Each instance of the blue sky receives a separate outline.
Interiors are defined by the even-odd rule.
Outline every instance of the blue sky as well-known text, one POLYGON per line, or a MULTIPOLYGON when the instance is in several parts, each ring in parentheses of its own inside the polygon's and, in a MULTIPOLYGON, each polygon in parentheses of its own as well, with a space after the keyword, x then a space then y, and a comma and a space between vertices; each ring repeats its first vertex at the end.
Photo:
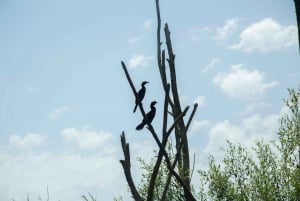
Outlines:
MULTIPOLYGON (((147 130, 138 132, 134 129, 141 119, 139 111, 133 115, 134 99, 120 64, 121 59, 125 61, 137 88, 143 80, 150 81, 144 101, 146 111, 151 100, 157 100, 158 113, 152 124, 160 130, 162 117, 163 93, 156 62, 156 21, 154 1, 94 1, 52 1, 22 0, 15 1, 1 0, 0 5, 0 132, 0 200, 25 200, 28 193, 34 201, 40 196, 45 199, 48 185, 51 200, 71 201, 80 199, 81 195, 90 192, 101 200, 112 200, 113 196, 119 194, 129 197, 126 184, 119 161, 122 157, 119 140, 119 136, 124 129, 131 144, 132 160, 139 156, 149 160, 155 145, 147 130)), ((199 103, 199 107, 189 134, 192 153, 196 153, 196 168, 205 168, 208 155, 213 154, 219 159, 222 155, 221 146, 225 145, 225 139, 251 147, 256 139, 270 140, 276 138, 279 116, 286 112, 282 99, 288 96, 287 88, 297 88, 299 84, 300 64, 294 2, 290 0, 202 1, 191 0, 186 2, 166 0, 161 2, 162 23, 168 22, 175 52, 178 82, 181 100, 183 106, 199 103)), ((138 164, 134 162, 135 175, 139 175, 138 164)))

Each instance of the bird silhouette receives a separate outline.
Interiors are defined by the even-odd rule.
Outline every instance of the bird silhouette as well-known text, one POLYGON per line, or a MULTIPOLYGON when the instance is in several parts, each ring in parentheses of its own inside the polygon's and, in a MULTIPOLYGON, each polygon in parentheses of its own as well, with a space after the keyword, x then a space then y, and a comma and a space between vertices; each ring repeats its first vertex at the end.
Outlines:
MULTIPOLYGON (((150 107, 151 109, 146 115, 147 118, 149 122, 150 124, 154 118, 156 111, 155 104, 158 102, 154 101, 152 103, 151 101, 150 107)), ((140 124, 136 127, 136 130, 142 130, 143 128, 147 123, 145 117, 140 124)))
POLYGON ((150 82, 144 81, 141 83, 141 89, 138 91, 135 102, 135 106, 133 112, 133 114, 136 110, 139 103, 141 103, 145 95, 146 90, 145 85, 150 82))

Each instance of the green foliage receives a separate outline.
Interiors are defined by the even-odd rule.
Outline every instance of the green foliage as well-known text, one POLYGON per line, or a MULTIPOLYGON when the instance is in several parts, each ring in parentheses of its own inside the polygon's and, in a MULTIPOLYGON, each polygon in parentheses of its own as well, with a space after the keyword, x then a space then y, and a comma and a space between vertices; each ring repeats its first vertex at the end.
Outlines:
POLYGON ((114 201, 123 201, 123 199, 121 195, 114 197, 114 201))
MULTIPOLYGON (((234 144, 228 141, 225 151, 225 155, 220 165, 216 162, 213 156, 209 156, 209 165, 207 170, 199 170, 200 180, 200 186, 198 186, 198 200, 203 201, 213 200, 220 201, 280 201, 284 200, 291 201, 300 201, 300 112, 299 108, 300 90, 289 89, 289 97, 285 102, 289 109, 289 113, 284 115, 280 120, 280 127, 278 133, 278 140, 266 143, 261 140, 256 142, 255 146, 250 150, 243 147, 239 144, 234 144)), ((139 189, 139 191, 144 199, 146 199, 148 187, 155 161, 153 157, 149 164, 140 158, 139 160, 144 171, 139 189)), ((165 163, 162 163, 155 187, 154 200, 160 200, 168 174, 168 170, 165 163)), ((183 201, 182 190, 175 180, 172 179, 166 200, 169 201, 183 201)), ((172 154, 171 145, 167 151, 172 154)))
POLYGON ((278 142, 265 143, 257 140, 253 155, 245 148, 239 145, 235 145, 228 141, 228 146, 225 151, 225 156, 221 164, 216 163, 212 155, 209 159, 209 165, 208 170, 203 170, 199 171, 200 176, 204 187, 201 187, 199 196, 200 200, 215 200, 222 201, 237 200, 243 201, 247 200, 264 201, 300 200, 300 119, 299 102, 300 92, 293 89, 288 91, 290 96, 285 102, 291 112, 280 119, 280 128, 278 134, 278 142))
MULTIPOLYGON (((144 162, 146 161, 140 158, 137 160, 140 162, 143 172, 140 186, 138 187, 140 195, 146 200, 150 181, 154 165, 155 165, 156 159, 157 158, 152 158, 150 162, 144 162)), ((169 171, 167 168, 167 164, 163 161, 160 167, 158 175, 156 180, 153 200, 156 201, 156 200, 160 200, 163 194, 163 193, 168 176, 169 171)), ((166 200, 179 201, 184 201, 183 190, 181 187, 177 182, 177 181, 172 178, 166 195, 166 200)), ((168 149, 171 157, 169 158, 174 158, 172 153, 171 151, 171 147, 170 145, 168 149)))
POLYGON ((88 193, 88 197, 84 195, 80 196, 82 197, 84 201, 97 201, 96 196, 92 196, 91 193, 88 193))

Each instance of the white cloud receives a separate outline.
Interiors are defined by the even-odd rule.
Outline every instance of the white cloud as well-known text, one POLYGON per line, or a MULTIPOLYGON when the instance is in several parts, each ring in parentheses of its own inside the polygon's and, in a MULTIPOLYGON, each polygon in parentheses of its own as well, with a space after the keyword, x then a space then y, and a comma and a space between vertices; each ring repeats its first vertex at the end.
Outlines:
POLYGON ((70 108, 66 106, 64 106, 59 108, 58 108, 54 110, 50 113, 49 118, 53 119, 54 120, 58 119, 59 118, 66 112, 70 110, 70 108))
POLYGON ((192 100, 191 99, 188 95, 184 93, 180 90, 179 91, 179 97, 180 101, 184 103, 185 102, 190 102, 187 104, 193 104, 198 103, 198 107, 202 107, 204 105, 205 101, 205 97, 203 96, 199 96, 192 100))
POLYGON ((191 38, 192 41, 199 41, 201 37, 201 34, 210 30, 208 29, 210 28, 206 27, 197 28, 199 27, 194 27, 189 30, 189 34, 191 38))
POLYGON ((191 129, 190 131, 191 135, 194 135, 199 132, 199 130, 205 127, 207 127, 212 123, 208 120, 205 120, 201 121, 197 120, 193 120, 192 124, 191 125, 191 129))
MULTIPOLYGON (((49 187, 50 200, 62 200, 66 201, 81 200, 80 196, 89 192, 104 200, 112 200, 114 195, 122 195, 125 200, 130 200, 130 195, 122 167, 118 160, 123 158, 118 138, 114 138, 108 133, 92 131, 88 129, 66 129, 61 133, 67 140, 74 141, 80 146, 87 147, 85 146, 97 147, 96 142, 112 150, 118 150, 118 152, 112 151, 99 150, 91 152, 83 152, 65 147, 59 152, 15 152, 13 153, 0 147, 0 176, 1 174, 0 187, 1 191, 0 200, 10 200, 13 198, 16 200, 26 200, 28 194, 31 200, 39 200, 38 197, 41 196, 42 200, 46 200, 46 188, 49 187)), ((144 140, 138 143, 130 143, 133 174, 134 178, 139 182, 141 170, 138 168, 140 165, 135 158, 139 156, 146 160, 155 155, 153 150, 158 148, 150 136, 148 140, 144 140)), ((130 135, 126 137, 130 139, 130 135)))
POLYGON ((212 59, 210 63, 203 68, 202 72, 205 73, 210 70, 214 68, 214 66, 220 62, 220 59, 216 58, 212 59))
POLYGON ((226 73, 225 72, 219 73, 214 77, 213 82, 219 87, 231 98, 246 100, 253 100, 258 99, 269 89, 277 85, 278 84, 276 81, 265 83, 263 74, 257 70, 250 70, 246 69, 243 65, 232 65, 230 72, 226 73))
POLYGON ((269 115, 262 117, 260 114, 256 113, 244 119, 243 120, 241 124, 241 125, 249 134, 258 138, 266 138, 269 140, 271 140, 270 136, 274 136, 276 135, 276 131, 278 127, 279 123, 279 119, 280 115, 269 115))
POLYGON ((153 20, 149 19, 150 20, 145 21, 143 27, 145 29, 149 31, 151 31, 153 28, 154 23, 153 20))
POLYGON ((217 27, 217 29, 215 37, 218 40, 223 40, 225 39, 237 29, 237 26, 238 22, 242 19, 238 18, 234 18, 226 20, 225 25, 221 27, 217 27))
POLYGON ((243 112, 242 111, 242 115, 248 115, 253 112, 257 110, 258 109, 266 107, 270 107, 270 105, 264 102, 257 102, 253 103, 247 104, 243 112))
POLYGON ((273 50, 277 50, 297 44, 297 27, 293 25, 288 26, 280 25, 278 22, 271 18, 266 18, 261 21, 254 23, 242 31, 239 37, 240 41, 239 43, 228 47, 231 49, 239 49, 245 52, 252 52, 256 51, 261 52, 268 52, 273 50))
MULTIPOLYGON (((141 142, 132 142, 130 145, 131 154, 132 162, 133 163, 135 167, 141 166, 141 164, 135 159, 140 158, 141 158, 149 162, 150 162, 151 157, 154 157, 155 155, 154 150, 157 150, 157 146, 155 142, 153 141, 151 137, 141 142)), ((136 176, 141 176, 137 174, 136 174, 136 176)))
POLYGON ((236 125, 230 123, 229 120, 224 120, 226 121, 219 122, 214 125, 211 129, 209 133, 209 142, 206 147, 206 152, 209 152, 214 153, 219 152, 221 147, 225 145, 226 140, 228 140, 235 143, 239 142, 243 141, 242 140, 245 136, 245 131, 240 127, 236 125))
POLYGON ((198 107, 202 107, 204 105, 205 101, 205 97, 203 96, 199 96, 195 98, 194 102, 198 104, 198 107))
POLYGON ((43 144, 46 140, 46 136, 45 136, 38 134, 32 133, 30 133, 28 134, 22 138, 21 136, 17 135, 11 135, 9 138, 9 143, 11 147, 23 149, 31 149, 39 146, 43 144))
POLYGON ((94 150, 92 149, 107 147, 107 151, 114 151, 109 149, 107 142, 112 139, 112 134, 105 132, 101 131, 99 132, 88 129, 86 129, 66 128, 68 129, 64 129, 61 133, 64 138, 69 141, 74 141, 81 148, 89 150, 94 150))
POLYGON ((179 91, 179 98, 181 102, 187 102, 189 100, 189 96, 180 90, 179 91))
POLYGON ((81 200, 80 196, 89 192, 94 195, 96 193, 104 200, 112 200, 114 195, 123 194, 127 195, 126 185, 126 181, 119 162, 119 158, 113 155, 94 154, 90 155, 85 155, 65 153, 61 154, 53 154, 48 152, 40 153, 35 153, 31 152, 15 154, 14 155, 4 151, 0 151, 0 162, 1 160, 0 173, 1 177, 0 186, 1 191, 0 200, 12 200, 13 197, 16 200, 26 200, 28 194, 31 200, 39 200, 38 197, 41 196, 42 200, 46 200, 46 188, 49 187, 50 200, 60 200, 64 201, 81 200))
POLYGON ((224 151, 221 150, 221 147, 227 147, 226 142, 228 140, 236 145, 238 143, 245 147, 250 148, 255 146, 255 141, 263 139, 266 142, 276 139, 276 132, 279 126, 279 120, 280 114, 274 114, 263 116, 257 113, 247 117, 240 122, 242 123, 236 124, 232 123, 228 120, 226 120, 216 123, 211 129, 209 133, 209 141, 207 145, 204 150, 204 153, 209 154, 213 154, 219 161, 224 155, 224 151))
POLYGON ((150 56, 146 56, 142 54, 138 54, 134 55, 130 58, 128 67, 131 68, 135 68, 140 66, 144 66, 143 67, 150 65, 149 64, 153 59, 154 58, 150 56))
POLYGON ((141 39, 140 37, 130 37, 128 41, 130 44, 134 44, 138 43, 141 39))
POLYGON ((38 89, 34 87, 30 86, 28 86, 25 90, 25 92, 29 93, 33 93, 38 92, 38 89))

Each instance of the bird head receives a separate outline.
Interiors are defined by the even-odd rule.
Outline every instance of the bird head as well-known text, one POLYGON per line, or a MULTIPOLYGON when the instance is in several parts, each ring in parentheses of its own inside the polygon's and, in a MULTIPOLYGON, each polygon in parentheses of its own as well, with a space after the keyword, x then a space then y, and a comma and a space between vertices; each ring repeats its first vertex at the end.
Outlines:
POLYGON ((141 85, 144 86, 148 83, 150 82, 144 81, 143 81, 141 85))
POLYGON ((154 101, 150 103, 152 104, 149 106, 153 107, 157 102, 158 101, 154 101))

